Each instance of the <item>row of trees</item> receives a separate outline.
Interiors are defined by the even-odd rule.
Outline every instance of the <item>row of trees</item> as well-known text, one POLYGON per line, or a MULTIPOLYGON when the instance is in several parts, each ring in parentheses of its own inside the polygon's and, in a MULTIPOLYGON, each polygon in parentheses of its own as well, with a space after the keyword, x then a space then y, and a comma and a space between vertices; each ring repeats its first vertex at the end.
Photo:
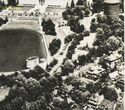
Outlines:
POLYGON ((88 8, 84 8, 86 9, 82 10, 78 7, 76 7, 72 9, 68 7, 67 6, 66 12, 65 10, 62 14, 63 19, 66 20, 70 19, 71 16, 74 16, 78 18, 79 19, 83 19, 84 17, 88 17, 90 13, 90 9, 88 8))

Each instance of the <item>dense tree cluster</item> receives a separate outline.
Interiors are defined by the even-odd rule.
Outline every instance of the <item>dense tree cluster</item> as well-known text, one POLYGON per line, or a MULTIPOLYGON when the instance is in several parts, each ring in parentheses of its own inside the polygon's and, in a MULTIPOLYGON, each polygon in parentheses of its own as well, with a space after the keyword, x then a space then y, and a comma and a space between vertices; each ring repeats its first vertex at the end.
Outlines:
POLYGON ((19 1, 17 0, 8 0, 8 6, 17 6, 19 1))
POLYGON ((82 33, 83 32, 85 28, 84 25, 80 24, 80 23, 78 18, 77 18, 72 17, 68 20, 67 25, 70 26, 70 30, 77 33, 82 33))
POLYGON ((91 20, 91 24, 90 28, 91 32, 96 32, 96 39, 93 45, 96 46, 97 46, 96 51, 97 52, 99 57, 103 56, 103 54, 105 54, 109 55, 110 52, 113 51, 117 50, 118 48, 123 46, 122 40, 123 42, 124 38, 124 32, 123 28, 124 30, 124 25, 122 20, 120 19, 113 19, 111 20, 106 18, 108 17, 104 16, 101 16, 103 15, 98 14, 96 18, 95 20, 95 18, 91 20))
POLYGON ((47 20, 43 19, 42 24, 41 22, 41 26, 43 26, 43 31, 44 31, 46 35, 54 35, 55 37, 56 33, 55 28, 55 24, 53 23, 51 19, 47 20))
POLYGON ((95 14, 93 13, 98 13, 103 10, 104 6, 104 0, 93 0, 92 9, 92 13, 95 14))
POLYGON ((51 43, 49 45, 49 49, 52 56, 57 53, 58 50, 60 49, 61 43, 60 39, 53 39, 51 43))
POLYGON ((84 5, 84 1, 82 0, 78 0, 76 4, 77 5, 84 5))
MULTIPOLYGON (((68 90, 68 87, 66 83, 65 83, 68 78, 68 76, 66 79, 62 79, 63 75, 62 77, 63 74, 57 73, 53 76, 48 75, 48 74, 46 71, 39 67, 36 67, 34 70, 27 72, 22 71, 24 72, 15 73, 15 74, 11 76, 14 81, 15 81, 12 85, 8 95, 1 103, 0 101, 0 110, 43 110, 72 110, 78 106, 79 105, 87 102, 88 98, 90 97, 90 93, 84 88, 84 93, 82 87, 85 85, 79 79, 74 76, 75 77, 71 80, 70 81, 69 85, 73 87, 72 88, 71 90, 68 90), (70 99, 72 101, 67 101, 70 99)), ((66 65, 74 66, 70 63, 72 62, 67 62, 64 64, 66 68, 66 65)), ((9 78, 11 77, 6 76, 4 77, 9 78)), ((68 71, 71 72, 69 71, 74 70, 72 69, 68 71)))
POLYGON ((118 95, 115 89, 115 88, 110 87, 106 86, 105 87, 104 86, 100 92, 100 94, 103 94, 105 98, 106 99, 113 102, 114 100, 116 102, 118 98, 118 95))

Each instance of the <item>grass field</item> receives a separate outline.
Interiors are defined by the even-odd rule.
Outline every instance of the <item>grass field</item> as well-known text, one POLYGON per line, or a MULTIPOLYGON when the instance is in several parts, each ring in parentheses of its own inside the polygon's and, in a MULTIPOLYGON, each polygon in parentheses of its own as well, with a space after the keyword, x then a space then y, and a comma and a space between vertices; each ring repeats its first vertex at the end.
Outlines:
POLYGON ((10 29, 8 30, 1 30, 0 33, 0 72, 16 71, 18 70, 25 69, 25 62, 26 58, 33 56, 39 56, 41 58, 46 58, 47 55, 46 54, 45 46, 42 39, 41 35, 38 33, 30 30, 22 29, 10 29))

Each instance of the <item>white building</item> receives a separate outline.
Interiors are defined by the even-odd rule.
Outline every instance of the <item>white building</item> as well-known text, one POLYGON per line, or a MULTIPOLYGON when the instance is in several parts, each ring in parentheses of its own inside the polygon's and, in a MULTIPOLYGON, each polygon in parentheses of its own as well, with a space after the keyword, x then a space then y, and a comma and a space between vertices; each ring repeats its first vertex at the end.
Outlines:
POLYGON ((48 6, 56 6, 65 7, 67 3, 67 0, 45 0, 45 5, 48 6))
POLYGON ((28 6, 32 5, 31 6, 39 5, 40 4, 40 0, 19 0, 19 5, 22 6, 26 6, 24 5, 28 6))
POLYGON ((26 67, 30 69, 34 69, 34 66, 35 68, 38 64, 39 66, 39 57, 35 56, 31 57, 30 57, 26 59, 26 67))

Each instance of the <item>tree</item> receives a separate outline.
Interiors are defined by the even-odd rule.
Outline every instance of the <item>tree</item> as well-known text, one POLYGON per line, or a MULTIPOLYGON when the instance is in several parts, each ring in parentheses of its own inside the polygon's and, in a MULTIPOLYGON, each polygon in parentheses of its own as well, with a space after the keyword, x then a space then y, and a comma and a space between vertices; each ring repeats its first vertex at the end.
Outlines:
POLYGON ((85 37, 90 35, 90 31, 89 30, 85 30, 84 33, 84 35, 85 37))
POLYGON ((105 35, 104 39, 106 40, 112 35, 112 31, 109 25, 105 23, 99 23, 99 27, 104 31, 104 37, 105 35))
POLYGON ((72 34, 67 36, 66 35, 64 42, 66 44, 71 42, 76 35, 77 34, 72 34))
POLYGON ((78 15, 79 19, 83 19, 84 15, 82 11, 79 11, 78 15))
POLYGON ((88 7, 87 10, 86 8, 84 13, 85 17, 88 17, 90 13, 90 11, 88 7))
POLYGON ((15 0, 8 0, 8 6, 16 6, 18 2, 15 0))
POLYGON ((75 65, 74 67, 74 65, 72 61, 71 60, 67 60, 64 64, 64 65, 61 66, 62 75, 65 75, 63 76, 70 74, 68 73, 73 73, 75 65))
POLYGON ((95 0, 92 5, 93 13, 99 13, 103 8, 103 3, 102 5, 103 1, 104 0, 95 0))
POLYGON ((56 35, 55 29, 55 25, 52 21, 51 19, 47 20, 47 22, 44 18, 41 24, 42 27, 43 25, 43 32, 44 30, 45 34, 50 35, 56 35))
POLYGON ((59 49, 61 45, 61 40, 59 39, 54 39, 49 45, 49 49, 52 56, 55 54, 56 54, 56 53, 59 49))
POLYGON ((103 41, 104 41, 104 36, 105 38, 103 29, 99 28, 97 28, 96 32, 96 36, 98 40, 99 39, 103 41))
POLYGON ((106 45, 110 51, 115 51, 116 50, 122 45, 122 41, 114 36, 111 36, 111 37, 107 39, 106 44, 106 45))
POLYGON ((79 66, 80 65, 85 65, 86 61, 86 56, 84 55, 82 55, 78 57, 79 66))
POLYGON ((107 17, 105 16, 100 15, 102 14, 97 14, 97 22, 100 23, 107 23, 107 17))
POLYGON ((118 98, 118 95, 115 89, 115 88, 104 86, 106 87, 102 88, 101 92, 104 96, 104 98, 108 100, 113 102, 114 100, 116 102, 118 98))
POLYGON ((89 96, 90 98, 90 93, 88 91, 84 92, 81 91, 77 89, 73 89, 70 91, 70 95, 73 101, 74 101, 78 104, 81 105, 85 104, 88 100, 89 96))
POLYGON ((84 5, 84 4, 83 0, 78 0, 76 4, 77 5, 84 5))
POLYGON ((98 25, 97 23, 93 22, 92 21, 90 28, 91 32, 96 32, 98 25))
POLYGON ((119 17, 123 22, 124 20, 124 16, 123 15, 119 15, 119 17))
POLYGON ((6 6, 7 5, 3 2, 5 1, 0 1, 0 11, 2 11, 6 6))
POLYGON ((62 16, 64 20, 68 20, 68 15, 67 11, 63 11, 65 12, 62 12, 62 16))
POLYGON ((74 5, 74 0, 72 0, 71 3, 71 8, 74 8, 75 4, 74 5))

